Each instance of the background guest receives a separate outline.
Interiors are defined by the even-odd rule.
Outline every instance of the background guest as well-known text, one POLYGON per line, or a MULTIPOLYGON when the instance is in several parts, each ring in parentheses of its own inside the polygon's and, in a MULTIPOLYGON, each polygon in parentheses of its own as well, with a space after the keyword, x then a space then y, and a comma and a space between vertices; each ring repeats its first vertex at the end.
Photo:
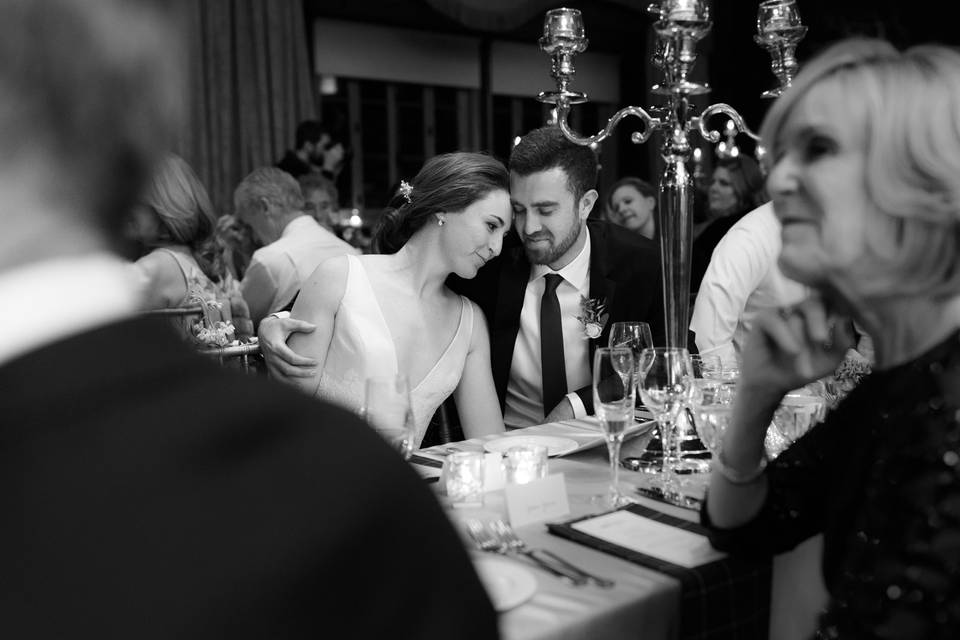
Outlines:
POLYGON ((336 185, 340 174, 343 169, 347 156, 347 149, 344 140, 338 136, 332 135, 325 149, 320 167, 320 174, 332 182, 336 185))
POLYGON ((298 181, 304 201, 304 213, 311 216, 324 228, 330 232, 334 232, 333 216, 336 212, 338 207, 338 192, 334 183, 324 176, 314 173, 301 175, 298 181))
POLYGON ((130 266, 109 249, 120 244, 121 226, 152 173, 160 152, 179 130, 185 67, 177 56, 188 47, 159 8, 171 4, 133 0, 30 0, 0 2, 0 146, 4 151, 0 167, 0 258, 0 300, 20 312, 0 314, 0 502, 5 525, 0 528, 0 623, 6 638, 310 638, 341 634, 364 638, 497 638, 497 619, 461 542, 428 488, 412 469, 350 414, 264 380, 229 372, 195 353, 161 322, 139 316, 137 289, 130 266))
POLYGON ((806 287, 784 276, 777 263, 781 245, 781 228, 770 202, 743 216, 724 236, 714 250, 695 301, 690 329, 694 332, 698 351, 705 355, 717 355, 724 365, 737 367, 746 337, 753 325, 754 318, 763 311, 792 305, 804 299, 810 293, 806 287))
MULTIPOLYGON (((135 263, 145 277, 144 304, 147 309, 203 306, 205 321, 211 327, 218 321, 229 322, 233 320, 240 338, 252 335, 249 312, 236 283, 225 268, 214 232, 216 220, 207 192, 189 165, 180 157, 169 153, 148 185, 140 203, 132 210, 130 232, 140 245, 154 248, 135 263)), ((186 318, 180 323, 185 336, 192 337, 195 318, 186 318)))
POLYGON ((290 315, 295 320, 304 320, 316 326, 314 332, 294 334, 290 347, 317 362, 312 376, 293 379, 296 385, 308 393, 357 411, 363 404, 366 378, 402 374, 410 383, 414 419, 417 425, 416 446, 421 442, 431 418, 446 397, 455 396, 465 437, 475 437, 504 430, 490 368, 489 336, 483 313, 466 297, 453 294, 444 283, 451 273, 471 279, 483 265, 500 253, 503 237, 511 222, 507 172, 501 163, 487 155, 472 153, 450 153, 431 158, 392 204, 376 233, 380 255, 351 256, 325 261, 304 284, 290 315))
POLYGON ((255 326, 269 313, 282 309, 290 303, 306 278, 326 259, 337 256, 356 253, 355 249, 319 225, 315 219, 303 212, 304 204, 299 185, 289 174, 273 167, 264 167, 252 171, 237 187, 234 194, 234 204, 237 217, 251 228, 254 238, 263 246, 254 252, 241 284, 241 288, 255 326))
POLYGON ((901 53, 881 40, 855 40, 838 43, 807 64, 768 113, 760 134, 774 161, 767 182, 782 229, 781 269, 787 276, 812 288, 817 295, 794 307, 759 316, 743 352, 743 366, 732 417, 723 437, 702 516, 716 547, 744 554, 772 554, 791 548, 817 533, 824 533, 823 576, 831 598, 818 623, 822 637, 953 638, 960 621, 959 547, 954 533, 960 529, 960 454, 960 208, 960 53, 941 46, 916 47, 901 53), (821 422, 765 468, 763 437, 783 394, 832 372, 853 342, 850 318, 868 333, 874 342, 874 370, 821 422))
POLYGON ((692 255, 690 292, 696 292, 705 273, 714 249, 724 235, 741 217, 758 206, 767 199, 763 189, 763 178, 755 160, 748 156, 741 155, 736 157, 720 159, 714 168, 707 192, 706 220, 695 222, 692 255))
POLYGON ((324 155, 331 138, 329 130, 321 123, 315 120, 307 120, 298 124, 295 134, 295 149, 287 150, 282 159, 275 166, 288 173, 295 178, 299 178, 301 175, 320 172, 324 165, 324 155))
POLYGON ((219 217, 216 224, 215 236, 220 249, 225 268, 236 281, 242 280, 254 252, 259 247, 253 237, 252 230, 234 215, 226 214, 219 217))
POLYGON ((612 187, 607 202, 608 216, 611 221, 635 232, 644 237, 651 239, 656 238, 656 220, 657 190, 646 181, 635 177, 629 176, 620 179, 612 187))

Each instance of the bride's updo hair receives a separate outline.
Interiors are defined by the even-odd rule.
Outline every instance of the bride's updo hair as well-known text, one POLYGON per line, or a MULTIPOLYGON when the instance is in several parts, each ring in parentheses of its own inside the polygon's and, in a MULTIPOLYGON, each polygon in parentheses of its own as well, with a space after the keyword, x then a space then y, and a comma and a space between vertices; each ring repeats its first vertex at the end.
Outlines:
POLYGON ((461 212, 478 200, 497 190, 509 191, 509 174, 502 163, 486 154, 467 152, 454 152, 439 155, 429 159, 409 184, 403 183, 394 195, 377 226, 374 236, 373 247, 376 253, 391 254, 399 250, 415 232, 431 221, 435 222, 434 214, 441 213, 453 214, 461 212))

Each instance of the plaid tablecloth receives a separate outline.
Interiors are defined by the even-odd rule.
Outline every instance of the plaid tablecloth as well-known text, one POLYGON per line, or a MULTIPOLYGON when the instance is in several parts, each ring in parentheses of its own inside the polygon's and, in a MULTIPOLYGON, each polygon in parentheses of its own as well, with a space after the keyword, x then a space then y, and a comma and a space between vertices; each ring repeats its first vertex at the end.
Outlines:
MULTIPOLYGON (((752 640, 768 638, 770 604, 771 562, 757 563, 730 557, 692 568, 685 568, 600 539, 573 528, 572 524, 586 518, 579 518, 564 523, 547 525, 550 532, 677 578, 682 584, 681 602, 680 638, 692 640, 752 640)), ((706 535, 706 531, 699 524, 683 520, 635 503, 623 509, 633 513, 690 532, 706 535)))

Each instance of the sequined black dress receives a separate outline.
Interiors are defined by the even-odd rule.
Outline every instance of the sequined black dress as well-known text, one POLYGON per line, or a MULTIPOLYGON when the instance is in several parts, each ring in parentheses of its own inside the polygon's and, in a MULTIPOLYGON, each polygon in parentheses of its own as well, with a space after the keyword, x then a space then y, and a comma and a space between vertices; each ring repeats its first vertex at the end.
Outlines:
POLYGON ((830 416, 769 465, 766 472, 770 489, 765 505, 753 521, 730 531, 711 526, 704 507, 701 516, 716 547, 736 553, 769 555, 788 550, 817 533, 824 533, 823 575, 832 600, 820 619, 819 638, 960 638, 960 337, 955 334, 917 360, 867 377, 830 416))

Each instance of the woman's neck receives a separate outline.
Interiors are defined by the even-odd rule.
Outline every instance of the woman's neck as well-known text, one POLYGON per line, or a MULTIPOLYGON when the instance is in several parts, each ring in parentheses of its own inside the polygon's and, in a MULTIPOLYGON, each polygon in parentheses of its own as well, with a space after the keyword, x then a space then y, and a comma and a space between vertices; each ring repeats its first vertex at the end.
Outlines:
POLYGON ((411 291, 416 295, 422 297, 435 294, 442 288, 450 271, 446 268, 435 249, 431 251, 430 242, 425 242, 426 238, 418 237, 419 234, 411 238, 393 257, 392 267, 397 275, 408 283, 411 291))
POLYGON ((875 352, 875 368, 888 369, 914 359, 941 342, 960 327, 960 296, 939 300, 918 297, 903 298, 862 306, 855 319, 873 340, 875 352))

